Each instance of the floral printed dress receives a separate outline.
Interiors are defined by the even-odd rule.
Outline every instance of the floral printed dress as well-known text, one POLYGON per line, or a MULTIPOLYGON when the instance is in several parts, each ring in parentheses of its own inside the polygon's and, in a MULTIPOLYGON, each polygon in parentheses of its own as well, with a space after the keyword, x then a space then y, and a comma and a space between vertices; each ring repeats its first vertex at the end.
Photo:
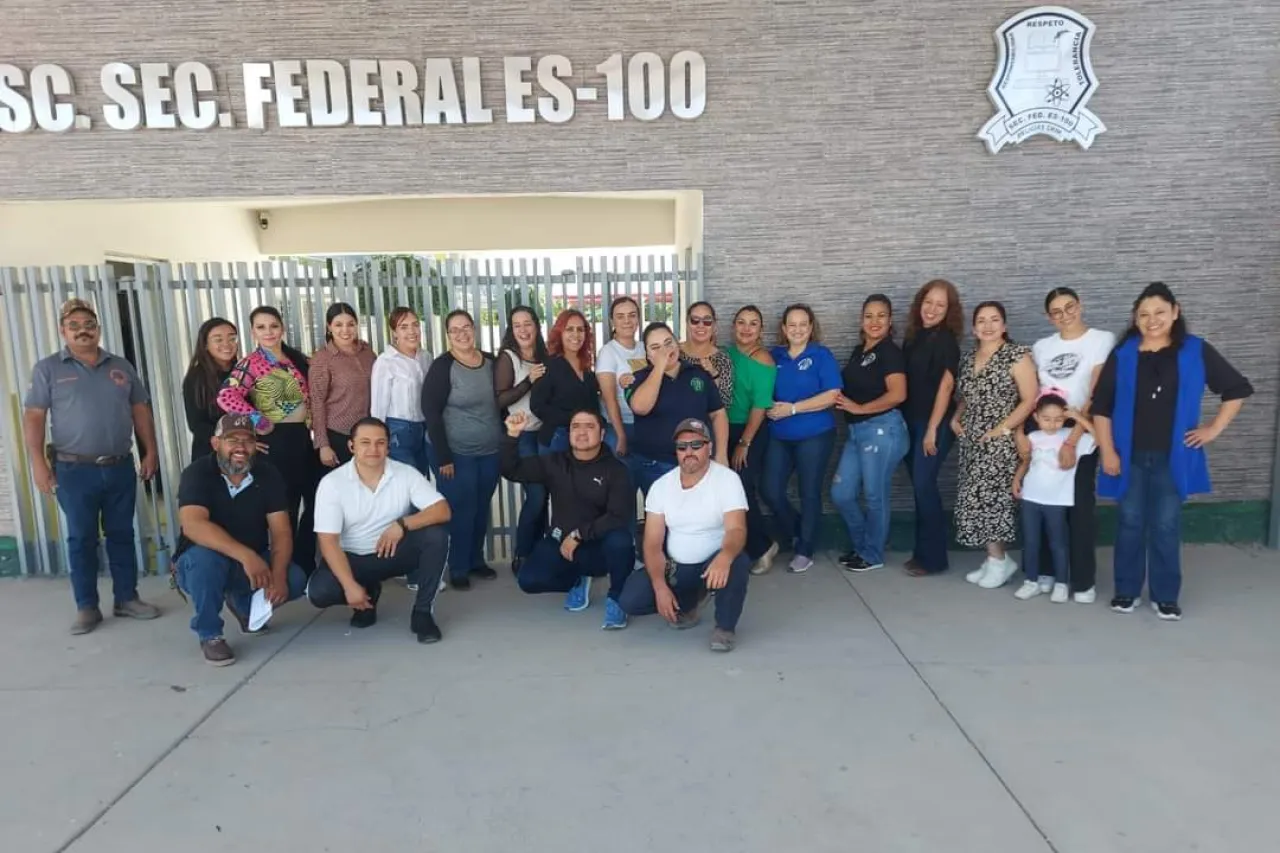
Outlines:
POLYGON ((1019 461, 1014 436, 998 436, 983 440, 983 436, 996 427, 1019 405, 1020 397, 1012 369, 1031 349, 1009 341, 993 354, 981 371, 975 370, 976 349, 965 354, 961 361, 957 389, 965 404, 960 419, 965 435, 959 438, 959 483, 954 515, 957 542, 967 547, 984 547, 991 542, 1008 543, 1016 540, 1017 528, 1016 502, 1012 494, 1012 482, 1019 461))

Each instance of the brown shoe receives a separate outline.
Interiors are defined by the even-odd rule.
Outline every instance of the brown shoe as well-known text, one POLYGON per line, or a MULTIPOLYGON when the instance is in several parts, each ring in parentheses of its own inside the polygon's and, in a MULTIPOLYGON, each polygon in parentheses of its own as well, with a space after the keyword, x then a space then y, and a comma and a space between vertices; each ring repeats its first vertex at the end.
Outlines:
POLYGON ((206 662, 213 666, 219 667, 233 665, 236 661, 235 655, 223 637, 217 637, 212 639, 201 641, 200 645, 206 662))
POLYGON ((735 633, 718 627, 716 627, 712 633, 710 641, 710 649, 715 652, 729 652, 734 649, 736 641, 735 633))
POLYGON ((83 635, 91 632, 104 620, 100 609, 95 606, 78 610, 70 630, 71 635, 83 635))
POLYGON ((133 618, 143 620, 156 619, 160 614, 159 609, 153 605, 143 602, 139 597, 128 602, 115 605, 113 612, 114 617, 133 618))

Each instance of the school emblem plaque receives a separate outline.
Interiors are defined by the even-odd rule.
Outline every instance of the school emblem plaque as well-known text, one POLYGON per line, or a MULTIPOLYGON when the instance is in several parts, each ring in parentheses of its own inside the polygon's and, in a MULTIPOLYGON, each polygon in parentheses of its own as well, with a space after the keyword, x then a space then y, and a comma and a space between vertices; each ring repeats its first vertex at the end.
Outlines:
POLYGON ((996 70, 987 91, 998 113, 983 126, 978 136, 993 154, 1009 144, 1019 144, 1032 136, 1045 135, 1061 142, 1073 141, 1086 150, 1106 127, 1086 106, 1098 85, 1092 69, 1090 55, 1092 38, 1096 28, 1088 18, 1064 7, 1044 6, 1026 10, 1006 20, 995 33, 998 50, 996 70))

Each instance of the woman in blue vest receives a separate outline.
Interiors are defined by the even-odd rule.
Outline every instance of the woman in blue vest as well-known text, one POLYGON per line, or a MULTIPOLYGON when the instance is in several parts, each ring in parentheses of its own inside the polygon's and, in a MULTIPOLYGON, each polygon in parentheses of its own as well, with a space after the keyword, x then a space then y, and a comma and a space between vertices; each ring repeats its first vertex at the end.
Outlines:
POLYGON ((1131 613, 1139 602, 1146 579, 1152 605, 1161 619, 1180 620, 1180 506, 1190 495, 1208 493, 1211 488, 1204 446, 1216 439, 1237 415, 1253 389, 1249 382, 1203 339, 1189 334, 1176 298, 1166 285, 1157 281, 1145 288, 1134 303, 1132 326, 1105 363, 1094 391, 1092 409, 1103 471, 1098 484, 1098 495, 1119 501, 1119 521, 1115 550, 1115 595, 1110 604, 1115 612, 1131 613), (1206 387, 1223 401, 1211 423, 1200 426, 1201 401, 1206 387))

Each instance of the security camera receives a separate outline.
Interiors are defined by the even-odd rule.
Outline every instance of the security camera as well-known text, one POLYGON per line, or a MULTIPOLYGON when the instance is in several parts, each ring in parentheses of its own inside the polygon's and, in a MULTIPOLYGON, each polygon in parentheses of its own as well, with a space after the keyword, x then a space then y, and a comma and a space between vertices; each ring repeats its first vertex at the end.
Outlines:
POLYGON ((270 223, 270 214, 266 211, 259 211, 257 214, 257 219, 259 228, 264 231, 268 230, 270 223))

